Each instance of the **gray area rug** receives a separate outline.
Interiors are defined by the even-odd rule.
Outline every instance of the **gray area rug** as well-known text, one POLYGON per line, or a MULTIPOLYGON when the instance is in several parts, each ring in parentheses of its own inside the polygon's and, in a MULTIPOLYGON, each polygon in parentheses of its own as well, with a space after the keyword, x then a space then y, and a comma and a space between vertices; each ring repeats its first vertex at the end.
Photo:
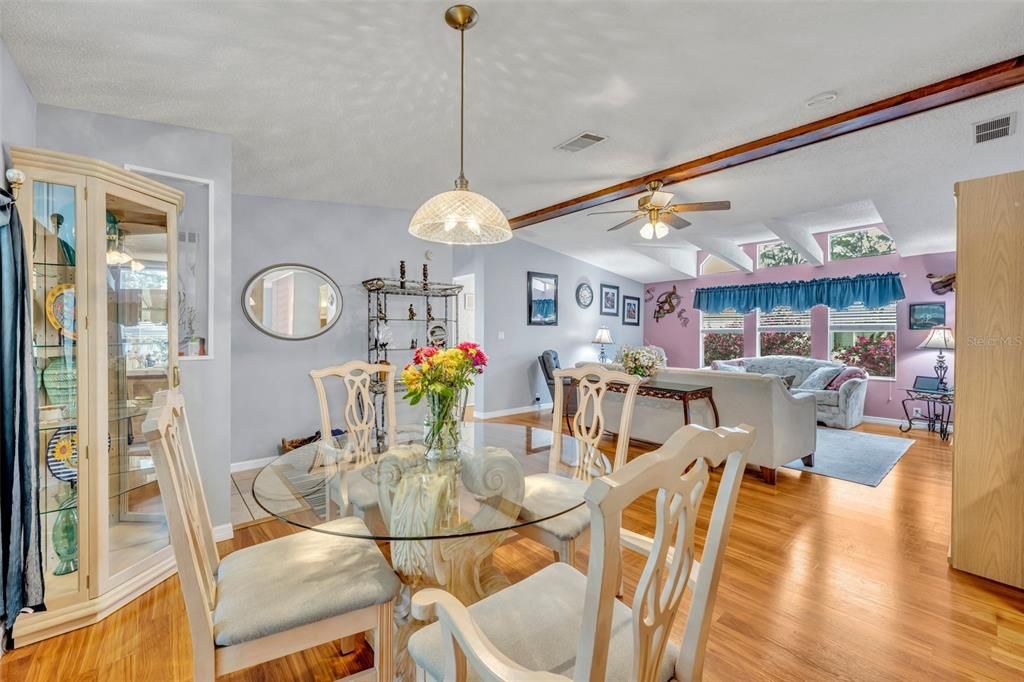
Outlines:
POLYGON ((873 487, 877 487, 915 441, 910 439, 823 427, 817 427, 817 447, 814 467, 805 467, 800 459, 786 464, 786 468, 822 475, 873 487))

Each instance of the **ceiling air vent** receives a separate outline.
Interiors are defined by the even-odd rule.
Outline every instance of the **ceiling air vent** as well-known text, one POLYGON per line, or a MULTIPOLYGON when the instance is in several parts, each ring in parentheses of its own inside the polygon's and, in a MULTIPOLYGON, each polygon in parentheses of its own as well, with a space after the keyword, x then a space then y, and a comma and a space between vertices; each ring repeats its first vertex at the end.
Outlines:
POLYGON ((1003 116, 974 124, 974 136, 975 144, 979 144, 985 142, 1013 135, 1015 130, 1016 113, 1011 113, 1003 116))
POLYGON ((557 146, 554 149, 571 152, 578 152, 590 147, 607 139, 606 137, 590 132, 584 132, 557 146))

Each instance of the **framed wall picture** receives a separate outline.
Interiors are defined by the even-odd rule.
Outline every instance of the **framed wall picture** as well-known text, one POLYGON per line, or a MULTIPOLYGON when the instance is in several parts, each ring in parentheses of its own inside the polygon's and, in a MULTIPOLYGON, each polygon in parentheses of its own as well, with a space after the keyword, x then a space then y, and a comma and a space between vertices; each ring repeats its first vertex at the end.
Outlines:
POLYGON ((938 302, 936 303, 922 303, 909 305, 909 328, 912 330, 926 330, 939 325, 944 325, 946 320, 945 313, 945 302, 938 302))
POLYGON ((622 296, 622 321, 623 325, 632 326, 640 326, 640 301, 639 297, 629 296, 622 296))
POLYGON ((529 271, 527 275, 527 303, 528 325, 554 326, 558 324, 558 275, 529 271))
POLYGON ((619 286, 600 284, 600 315, 619 317, 619 286))

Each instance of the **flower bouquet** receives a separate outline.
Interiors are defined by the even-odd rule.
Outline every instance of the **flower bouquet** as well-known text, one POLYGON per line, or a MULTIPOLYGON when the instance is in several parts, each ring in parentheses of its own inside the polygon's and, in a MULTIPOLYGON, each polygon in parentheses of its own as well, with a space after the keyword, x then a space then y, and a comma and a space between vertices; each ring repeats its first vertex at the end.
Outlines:
POLYGON ((653 346, 627 347, 622 350, 622 364, 626 373, 646 378, 651 377, 663 364, 663 359, 653 346))
POLYGON ((413 406, 426 398, 428 407, 428 413, 425 423, 426 458, 436 460, 457 458, 459 444, 461 415, 466 391, 474 382, 476 375, 481 374, 488 361, 487 356, 477 343, 465 342, 453 348, 420 347, 415 350, 413 361, 405 366, 400 377, 408 389, 404 397, 413 406))

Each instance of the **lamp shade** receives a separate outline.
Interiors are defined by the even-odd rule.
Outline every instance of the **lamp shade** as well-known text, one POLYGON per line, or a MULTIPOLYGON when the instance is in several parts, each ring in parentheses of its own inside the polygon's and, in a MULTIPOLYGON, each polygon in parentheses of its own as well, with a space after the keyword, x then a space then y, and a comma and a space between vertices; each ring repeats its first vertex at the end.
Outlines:
POLYGON ((598 344, 612 344, 613 342, 609 328, 604 325, 597 330, 593 343, 598 344))
POLYGON ((499 208, 484 196, 466 189, 456 189, 436 195, 423 204, 414 214, 409 226, 409 234, 426 240, 449 244, 489 244, 507 241, 512 238, 512 231, 507 219, 499 208))
POLYGON ((954 336, 951 328, 943 326, 936 326, 931 329, 928 336, 916 349, 947 350, 954 350, 954 336))

